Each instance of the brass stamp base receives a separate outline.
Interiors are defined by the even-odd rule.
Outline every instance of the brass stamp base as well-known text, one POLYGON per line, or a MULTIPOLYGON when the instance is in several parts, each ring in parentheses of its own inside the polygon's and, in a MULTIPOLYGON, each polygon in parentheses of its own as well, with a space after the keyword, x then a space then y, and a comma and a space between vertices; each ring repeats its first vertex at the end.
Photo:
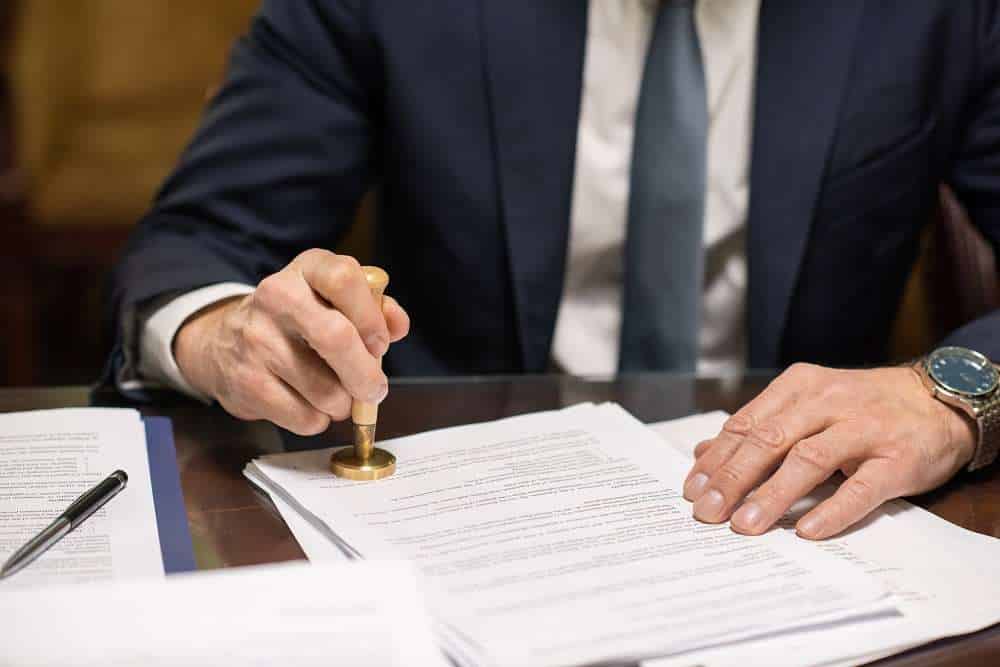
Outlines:
POLYGON ((394 455, 384 450, 376 448, 372 450, 371 456, 363 462, 357 457, 353 446, 349 446, 336 451, 331 458, 331 470, 338 477, 359 481, 379 480, 390 476, 396 471, 396 459, 394 455))

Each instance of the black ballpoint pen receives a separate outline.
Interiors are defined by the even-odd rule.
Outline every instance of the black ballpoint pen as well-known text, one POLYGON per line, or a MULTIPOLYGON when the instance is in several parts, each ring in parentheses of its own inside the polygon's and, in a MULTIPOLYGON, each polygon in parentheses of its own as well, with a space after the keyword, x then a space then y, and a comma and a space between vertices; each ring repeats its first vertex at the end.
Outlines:
POLYGON ((6 578, 24 568, 103 506, 127 486, 128 475, 123 471, 117 470, 78 498, 55 520, 18 550, 6 561, 0 570, 0 579, 6 578))

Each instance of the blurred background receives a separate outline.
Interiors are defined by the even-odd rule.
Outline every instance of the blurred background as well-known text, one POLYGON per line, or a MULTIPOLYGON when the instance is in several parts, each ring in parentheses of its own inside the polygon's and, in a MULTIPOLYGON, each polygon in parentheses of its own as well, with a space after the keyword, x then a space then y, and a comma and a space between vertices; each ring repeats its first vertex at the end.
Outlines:
MULTIPOLYGON (((0 386, 90 384, 98 378, 108 347, 102 330, 103 284, 119 250, 196 127, 202 106, 223 77, 226 57, 234 41, 246 28, 260 0, 0 0, 0 241, 0 386)), ((996 270, 991 249, 969 226, 960 205, 946 193, 924 240, 924 255, 912 277, 897 322, 893 354, 901 360, 924 352, 945 330, 997 304, 996 270)), ((341 250, 365 257, 372 244, 366 206, 362 206, 353 232, 341 250)))
POLYGON ((0 273, 9 314, 3 321, 4 366, 0 381, 9 385, 90 383, 98 376, 106 349, 101 330, 103 282, 110 264, 195 128, 206 96, 223 75, 226 55, 234 39, 245 30, 259 0, 2 0, 0 36, 6 84, 2 116, 11 147, 0 159, 7 163, 0 189, 5 205, 0 273))
MULTIPOLYGON (((131 227, 142 215, 196 127, 206 99, 222 79, 229 49, 246 29, 260 0, 0 0, 0 231, 0 385, 14 386, 92 383, 99 375, 108 347, 102 329, 104 280, 131 227)), ((368 233, 364 227, 349 242, 363 255, 368 233)))

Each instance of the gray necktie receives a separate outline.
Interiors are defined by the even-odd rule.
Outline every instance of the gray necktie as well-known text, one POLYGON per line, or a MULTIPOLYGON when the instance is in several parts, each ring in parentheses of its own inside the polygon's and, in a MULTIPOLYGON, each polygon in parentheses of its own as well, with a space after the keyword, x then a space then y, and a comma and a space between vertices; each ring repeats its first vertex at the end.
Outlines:
POLYGON ((703 265, 703 224, 706 183, 707 102, 704 73, 691 0, 667 0, 660 6, 648 51, 636 116, 625 259, 623 314, 619 367, 621 371, 696 369, 703 265))

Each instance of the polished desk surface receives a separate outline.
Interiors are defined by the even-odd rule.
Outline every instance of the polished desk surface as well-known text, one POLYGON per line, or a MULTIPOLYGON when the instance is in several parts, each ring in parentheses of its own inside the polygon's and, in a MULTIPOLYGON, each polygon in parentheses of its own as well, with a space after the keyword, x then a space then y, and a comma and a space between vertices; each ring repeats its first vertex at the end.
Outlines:
MULTIPOLYGON (((240 471, 249 460, 262 454, 301 448, 349 444, 351 431, 341 423, 322 436, 307 439, 282 434, 268 424, 240 422, 220 410, 166 395, 153 406, 139 406, 143 414, 170 416, 174 427, 179 469, 198 568, 207 569, 301 559, 305 556, 270 501, 244 479, 240 471)), ((379 438, 388 438, 449 426, 490 420, 587 401, 617 401, 646 423, 714 409, 734 411, 763 389, 770 378, 762 375, 716 380, 664 374, 632 375, 613 381, 589 381, 563 376, 539 376, 409 380, 396 380, 380 411, 379 438)), ((989 471, 960 477, 939 490, 912 500, 938 515, 971 530, 1000 537, 1000 465, 989 471)), ((880 665, 1000 665, 1000 625, 975 635, 943 641, 876 663, 880 665)), ((85 388, 0 389, 0 412, 88 405, 91 397, 85 388)), ((995 571, 981 573, 986 578, 1000 577, 1000 562, 995 571)), ((99 397, 100 404, 112 404, 113 398, 99 397)))

